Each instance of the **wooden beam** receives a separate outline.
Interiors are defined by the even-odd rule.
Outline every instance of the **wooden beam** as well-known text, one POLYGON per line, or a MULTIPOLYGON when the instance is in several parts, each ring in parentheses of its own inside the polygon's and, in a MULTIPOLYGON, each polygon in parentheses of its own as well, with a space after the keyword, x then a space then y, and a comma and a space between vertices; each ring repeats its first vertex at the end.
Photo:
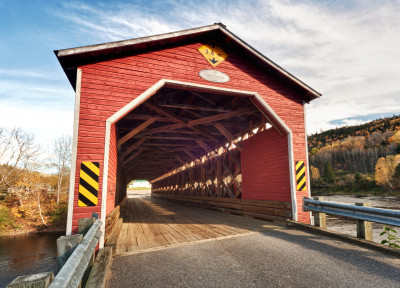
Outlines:
MULTIPOLYGON (((164 132, 167 132, 183 128, 187 128, 198 125, 203 124, 214 122, 229 118, 235 117, 246 114, 254 113, 254 109, 244 109, 231 112, 223 113, 211 116, 201 118, 189 121, 186 123, 182 120, 175 120, 180 122, 180 123, 168 125, 144 131, 142 134, 146 135, 164 132)), ((197 130, 193 130, 200 134, 206 133, 205 132, 197 130)), ((177 118, 171 113, 169 113, 171 117, 177 118)))
POLYGON ((166 125, 161 127, 151 129, 144 131, 139 135, 149 135, 157 133, 163 133, 168 132, 179 129, 186 128, 186 124, 181 123, 177 123, 177 124, 166 125))
POLYGON ((125 115, 121 120, 126 120, 124 119, 131 120, 146 120, 151 118, 155 118, 157 120, 155 121, 166 122, 170 122, 171 120, 165 117, 160 117, 152 115, 140 114, 131 114, 133 115, 127 114, 129 115, 125 115))
MULTIPOLYGON (((160 113, 169 118, 173 121, 175 121, 185 126, 181 127, 181 128, 185 127, 189 127, 187 125, 188 121, 185 120, 180 118, 174 114, 168 111, 167 111, 158 105, 154 103, 153 104, 145 102, 146 106, 150 109, 159 113, 160 113)), ((218 141, 219 140, 204 132, 198 129, 191 127, 188 128, 199 133, 203 135, 203 136, 213 140, 218 141)))
POLYGON ((177 155, 174 155, 177 160, 182 164, 180 165, 184 165, 187 163, 183 160, 182 159, 182 158, 177 155))
POLYGON ((166 146, 181 147, 185 147, 187 146, 180 144, 182 145, 178 145, 175 143, 146 143, 142 145, 147 146, 166 146))
POLYGON ((195 127, 190 127, 188 128, 196 132, 197 132, 206 138, 210 139, 211 140, 219 142, 219 141, 221 141, 216 138, 210 135, 210 133, 205 132, 195 127))
POLYGON ((123 160, 123 165, 125 166, 130 162, 136 158, 137 156, 143 152, 143 150, 139 150, 125 160, 124 162, 123 160))
POLYGON ((212 151, 213 149, 210 148, 203 140, 199 139, 195 139, 195 140, 203 150, 207 153, 212 151))
POLYGON ((236 101, 240 99, 238 96, 235 96, 232 100, 230 104, 232 106, 236 101))
POLYGON ((191 114, 199 118, 201 118, 204 116, 199 113, 195 112, 191 110, 181 110, 183 111, 191 114))
POLYGON ((252 97, 248 99, 250 99, 250 100, 254 105, 262 114, 268 121, 268 123, 272 125, 275 129, 277 129, 280 134, 283 135, 283 133, 279 127, 275 124, 265 112, 264 110, 259 107, 255 101, 256 100, 252 97))
POLYGON ((236 146, 239 151, 243 151, 243 150, 240 144, 236 143, 234 143, 236 140, 234 136, 220 123, 215 123, 214 125, 221 133, 223 135, 231 142, 236 146))
POLYGON ((188 150, 183 150, 183 152, 185 152, 191 159, 191 160, 196 162, 197 160, 198 162, 198 158, 188 150))
POLYGON ((217 106, 216 102, 213 101, 204 96, 199 93, 192 91, 190 91, 191 93, 207 102, 215 106, 216 104, 217 106))
MULTIPOLYGON (((185 137, 169 136, 150 136, 152 137, 148 137, 148 139, 161 140, 175 140, 190 141, 194 141, 194 138, 190 137, 185 137)), ((134 138, 141 137, 137 135, 132 138, 134 138)))
POLYGON ((167 111, 158 105, 154 103, 152 103, 144 102, 143 104, 148 108, 156 112, 165 116, 175 122, 182 123, 184 123, 184 121, 176 116, 172 113, 167 111))
POLYGON ((223 192, 222 185, 222 180, 223 182, 222 175, 222 167, 221 161, 222 161, 221 157, 218 157, 217 160, 217 170, 216 174, 217 178, 217 196, 219 197, 223 197, 222 190, 223 192))
MULTIPOLYGON (((234 173, 232 173, 227 165, 222 161, 222 163, 221 161, 223 167, 227 173, 232 179, 235 183, 238 189, 238 192, 242 193, 241 185, 236 179, 234 175, 234 173)), ((236 197, 239 193, 236 195, 235 195, 236 197)))
MULTIPOLYGON (((188 105, 192 104, 195 99, 196 98, 194 94, 191 94, 190 97, 188 97, 186 104, 188 105)), ((180 116, 184 115, 185 112, 190 112, 190 110, 182 109, 179 114, 180 116)))
POLYGON ((205 111, 224 112, 230 112, 233 110, 221 108, 215 108, 200 106, 195 105, 177 104, 161 104, 161 106, 166 107, 182 109, 201 110, 205 111))
POLYGON ((124 158, 129 154, 136 149, 141 145, 147 140, 149 139, 147 137, 143 137, 143 138, 139 140, 128 148, 123 154, 122 157, 124 158))
POLYGON ((130 132, 117 141, 117 146, 119 147, 134 136, 156 121, 156 118, 151 118, 147 120, 146 121, 135 128, 130 132))
MULTIPOLYGON (((184 128, 187 128, 192 130, 198 134, 204 135, 203 136, 215 141, 219 141, 209 133, 204 132, 194 127, 188 127, 186 123, 176 123, 178 124, 167 125, 160 127, 144 131, 144 132, 139 135, 148 135, 158 133, 163 133, 172 131, 184 128)), ((179 133, 185 133, 187 132, 180 131, 176 131, 179 133)))
POLYGON ((187 126, 194 126, 218 121, 239 116, 245 114, 254 113, 254 109, 240 109, 242 110, 237 110, 232 112, 222 113, 216 115, 205 117, 198 119, 192 120, 187 123, 187 126))

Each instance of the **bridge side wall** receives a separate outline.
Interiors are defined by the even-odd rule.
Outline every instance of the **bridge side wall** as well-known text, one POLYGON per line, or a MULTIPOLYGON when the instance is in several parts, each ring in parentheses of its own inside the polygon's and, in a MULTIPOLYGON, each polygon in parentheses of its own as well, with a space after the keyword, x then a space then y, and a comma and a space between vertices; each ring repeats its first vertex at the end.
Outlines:
MULTIPOLYGON (((226 83, 211 83, 199 77, 198 72, 205 69, 210 69, 210 65, 196 49, 203 43, 194 43, 117 59, 100 62, 79 67, 82 71, 77 155, 72 226, 73 232, 77 232, 77 222, 79 218, 90 216, 92 211, 100 213, 102 185, 104 152, 105 124, 107 119, 161 79, 168 79, 233 89, 257 92, 272 108, 293 132, 294 160, 306 161, 306 154, 303 101, 302 95, 286 84, 281 82, 234 52, 227 51, 229 57, 217 66, 218 70, 230 76, 231 80, 226 83), (78 207, 77 202, 79 182, 79 170, 81 161, 96 161, 100 163, 99 200, 97 207, 78 207)), ((107 206, 107 213, 117 203, 109 196, 107 206)), ((109 168, 109 173, 115 173, 115 165, 109 168)), ((110 157, 110 161, 116 161, 116 155, 110 157)), ((297 198, 301 199, 304 193, 299 193, 297 198)), ((112 176, 109 181, 116 182, 112 176)), ((110 189, 114 189, 111 185, 110 189)))
POLYGON ((271 128, 256 135, 243 142, 243 150, 241 155, 242 163, 242 183, 243 199, 271 200, 276 201, 291 201, 290 178, 288 163, 289 163, 287 137, 286 135, 282 135, 275 129, 271 128))

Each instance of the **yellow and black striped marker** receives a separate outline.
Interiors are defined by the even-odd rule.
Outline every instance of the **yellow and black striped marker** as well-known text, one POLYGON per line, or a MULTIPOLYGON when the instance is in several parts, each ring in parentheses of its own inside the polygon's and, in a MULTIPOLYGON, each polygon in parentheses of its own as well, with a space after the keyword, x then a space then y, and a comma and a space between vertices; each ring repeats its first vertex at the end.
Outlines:
POLYGON ((297 187, 297 191, 306 191, 306 183, 305 166, 304 161, 296 161, 296 173, 297 187))
POLYGON ((78 207, 96 206, 98 202, 99 177, 99 162, 81 162, 79 190, 78 203, 78 207))

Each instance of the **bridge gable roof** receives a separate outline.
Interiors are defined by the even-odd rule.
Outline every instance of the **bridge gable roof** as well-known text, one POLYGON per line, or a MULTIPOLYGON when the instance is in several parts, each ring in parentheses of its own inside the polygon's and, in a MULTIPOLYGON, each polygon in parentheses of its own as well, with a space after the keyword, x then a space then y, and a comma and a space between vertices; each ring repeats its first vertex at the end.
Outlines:
POLYGON ((307 102, 319 98, 321 94, 272 61, 245 42, 230 31, 221 22, 216 24, 174 32, 151 36, 126 40, 79 47, 59 50, 54 51, 72 86, 75 90, 76 78, 76 69, 81 66, 108 60, 147 52, 148 51, 164 49, 170 47, 174 47, 195 42, 206 42, 212 40, 222 41, 224 46, 236 51, 260 67, 267 73, 274 75, 284 82, 298 90, 307 102))

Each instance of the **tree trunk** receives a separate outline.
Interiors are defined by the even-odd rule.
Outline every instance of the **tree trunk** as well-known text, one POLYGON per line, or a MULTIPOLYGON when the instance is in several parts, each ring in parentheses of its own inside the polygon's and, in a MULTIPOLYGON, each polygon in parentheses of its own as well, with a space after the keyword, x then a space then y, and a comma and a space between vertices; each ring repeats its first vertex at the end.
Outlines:
POLYGON ((40 196, 41 192, 39 189, 38 194, 38 198, 37 202, 38 202, 39 213, 43 224, 47 227, 49 226, 46 224, 42 215, 41 207, 40 202, 40 196))
POLYGON ((64 167, 62 167, 61 172, 60 171, 59 176, 57 184, 57 209, 58 211, 59 203, 59 199, 60 191, 62 183, 63 171, 64 167))
POLYGON ((17 192, 15 192, 17 195, 20 207, 24 207, 23 206, 22 196, 17 192))

